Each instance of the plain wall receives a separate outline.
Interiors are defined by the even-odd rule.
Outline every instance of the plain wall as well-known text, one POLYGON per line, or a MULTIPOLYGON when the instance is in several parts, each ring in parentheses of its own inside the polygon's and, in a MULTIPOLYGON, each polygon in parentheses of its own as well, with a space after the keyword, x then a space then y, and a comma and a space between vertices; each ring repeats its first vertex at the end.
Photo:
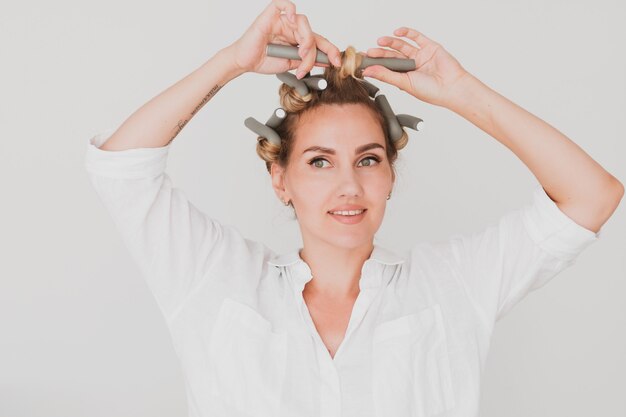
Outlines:
MULTIPOLYGON (((5 2, 0 11, 0 126, 0 184, 2 191, 0 229, 0 417, 167 416, 187 414, 183 378, 164 319, 87 178, 83 164, 88 139, 105 128, 118 126, 144 103, 201 65, 220 49, 237 39, 266 5, 267 1, 115 1, 99 2, 37 0, 29 3, 5 2)), ((623 122, 626 109, 625 3, 619 0, 531 1, 316 1, 297 1, 298 12, 306 14, 314 30, 344 49, 350 44, 363 51, 376 45, 376 39, 403 25, 416 28, 445 47, 469 71, 485 84, 563 132, 613 175, 626 184, 626 146, 623 122)), ((549 284, 528 296, 496 325, 483 383, 481 417, 520 416, 618 417, 626 415, 626 301, 626 217, 623 203, 603 228, 603 236, 549 284)), ((454 233, 480 230, 507 212, 529 202, 536 178, 511 151, 469 122, 449 110, 424 103, 391 86, 372 80, 387 96, 396 113, 408 113, 425 119, 423 132, 409 131, 409 145, 400 152, 397 183, 377 238, 380 244, 399 251, 423 241, 444 239, 454 233)), ((225 86, 189 123, 173 142, 166 170, 194 204, 223 223, 235 224, 246 237, 262 241, 280 253, 300 244, 299 230, 289 210, 275 197, 264 165, 255 152, 256 136, 242 124, 248 115, 264 121, 278 105, 278 80, 272 75, 245 74, 225 86)))

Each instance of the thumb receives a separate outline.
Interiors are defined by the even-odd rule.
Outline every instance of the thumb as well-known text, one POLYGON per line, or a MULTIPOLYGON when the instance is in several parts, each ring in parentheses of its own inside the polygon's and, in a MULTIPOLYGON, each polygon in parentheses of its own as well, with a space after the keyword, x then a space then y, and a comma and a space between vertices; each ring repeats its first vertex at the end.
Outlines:
POLYGON ((371 77, 395 86, 403 90, 405 89, 404 87, 405 79, 402 74, 391 70, 381 65, 372 65, 374 66, 369 66, 362 70, 362 75, 364 76, 371 77))

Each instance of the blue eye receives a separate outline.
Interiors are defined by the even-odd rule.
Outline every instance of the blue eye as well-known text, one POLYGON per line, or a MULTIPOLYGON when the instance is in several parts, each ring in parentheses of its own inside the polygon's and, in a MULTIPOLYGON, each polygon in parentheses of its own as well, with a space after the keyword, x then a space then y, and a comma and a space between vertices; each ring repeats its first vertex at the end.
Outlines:
MULTIPOLYGON (((318 157, 319 158, 315 158, 308 162, 308 164, 316 167, 317 168, 321 168, 324 166, 317 165, 313 165, 318 161, 324 161, 328 162, 328 160, 324 158, 318 157)), ((364 158, 359 162, 372 159, 378 163, 380 162, 380 158, 379 158, 375 156, 369 156, 364 158)), ((365 166, 367 167, 372 166, 376 166, 371 164, 371 161, 369 164, 363 165, 361 166, 365 166)))

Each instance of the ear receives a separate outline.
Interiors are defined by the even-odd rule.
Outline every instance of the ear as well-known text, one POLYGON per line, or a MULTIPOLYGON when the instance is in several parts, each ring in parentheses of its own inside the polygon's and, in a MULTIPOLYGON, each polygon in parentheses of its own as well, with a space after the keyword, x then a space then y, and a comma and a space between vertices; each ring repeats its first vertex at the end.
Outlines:
POLYGON ((281 201, 285 200, 289 201, 290 197, 287 192, 284 185, 285 169, 275 162, 271 163, 271 176, 272 186, 277 196, 281 201))

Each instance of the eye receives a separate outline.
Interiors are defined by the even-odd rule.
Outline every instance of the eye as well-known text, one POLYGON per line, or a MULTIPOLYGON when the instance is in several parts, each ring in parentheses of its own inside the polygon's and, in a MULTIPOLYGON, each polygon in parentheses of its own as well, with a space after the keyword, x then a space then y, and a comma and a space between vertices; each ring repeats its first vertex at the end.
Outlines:
MULTIPOLYGON (((369 156, 361 160, 362 161, 371 160, 369 159, 376 161, 377 164, 378 162, 379 164, 380 160, 378 157, 374 156, 369 156)), ((371 162, 365 165, 363 166, 372 166, 372 164, 371 162)))
POLYGON ((329 162, 324 158, 323 158, 317 157, 319 158, 315 158, 308 162, 309 165, 313 165, 317 168, 322 168, 322 166, 316 164, 317 161, 324 161, 329 162))
MULTIPOLYGON (((364 158, 363 158, 360 162, 368 160, 372 160, 376 161, 376 164, 372 165, 372 163, 370 162, 362 166, 370 167, 368 166, 374 166, 380 162, 380 158, 376 156, 369 156, 364 158)), ((317 164, 317 161, 324 161, 328 162, 328 160, 324 158, 318 157, 319 158, 315 158, 308 162, 309 165, 313 165, 317 168, 323 168, 323 164, 321 165, 317 164)))

